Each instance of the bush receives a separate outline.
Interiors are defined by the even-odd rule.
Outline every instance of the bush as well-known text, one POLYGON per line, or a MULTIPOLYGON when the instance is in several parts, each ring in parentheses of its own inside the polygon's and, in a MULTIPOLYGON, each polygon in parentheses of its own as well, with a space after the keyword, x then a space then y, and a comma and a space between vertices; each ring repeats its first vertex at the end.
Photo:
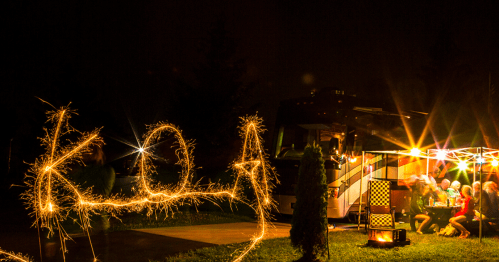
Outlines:
POLYGON ((306 146, 299 170, 299 174, 296 192, 296 201, 293 212, 292 223, 290 234, 292 245, 303 252, 303 260, 308 261, 316 260, 318 256, 325 255, 327 243, 325 237, 327 230, 327 183, 323 158, 320 146, 315 144, 306 146))

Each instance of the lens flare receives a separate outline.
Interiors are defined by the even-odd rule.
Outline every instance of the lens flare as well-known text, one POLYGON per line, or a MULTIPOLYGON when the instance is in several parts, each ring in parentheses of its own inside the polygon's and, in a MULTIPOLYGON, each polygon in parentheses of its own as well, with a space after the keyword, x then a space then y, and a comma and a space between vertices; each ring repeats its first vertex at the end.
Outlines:
POLYGON ((442 161, 446 159, 446 156, 447 154, 445 150, 438 150, 436 154, 436 156, 437 160, 438 160, 442 161))
POLYGON ((411 155, 414 156, 419 156, 421 154, 421 150, 417 148, 412 148, 410 152, 411 155))
POLYGON ((468 165, 466 161, 460 161, 458 164, 458 168, 463 171, 467 169, 468 165))

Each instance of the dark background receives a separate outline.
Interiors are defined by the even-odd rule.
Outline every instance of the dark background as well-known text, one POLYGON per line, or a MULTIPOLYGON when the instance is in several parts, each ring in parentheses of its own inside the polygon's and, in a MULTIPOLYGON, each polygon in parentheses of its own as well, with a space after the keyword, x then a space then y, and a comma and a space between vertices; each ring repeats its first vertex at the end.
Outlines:
POLYGON ((469 3, 453 1, 328 1, 313 4, 308 1, 69 1, 3 1, 2 6, 2 34, 1 107, 2 121, 1 190, 5 191, 13 184, 20 184, 28 167, 43 151, 36 138, 44 135, 45 111, 52 109, 38 97, 57 107, 70 105, 80 113, 71 122, 78 130, 87 131, 103 126, 102 134, 107 144, 104 149, 110 162, 130 147, 116 141, 127 141, 136 144, 133 129, 141 137, 147 125, 166 120, 180 126, 187 138, 196 140, 196 164, 207 168, 226 168, 239 149, 237 131, 238 117, 258 112, 269 131, 263 135, 269 149, 277 109, 281 100, 310 95, 310 91, 328 87, 342 89, 347 93, 396 105, 399 109, 429 112, 426 120, 433 129, 425 135, 438 141, 464 132, 465 138, 492 141, 497 138, 497 97, 496 84, 499 77, 499 26, 497 17, 498 3, 492 0, 469 3))

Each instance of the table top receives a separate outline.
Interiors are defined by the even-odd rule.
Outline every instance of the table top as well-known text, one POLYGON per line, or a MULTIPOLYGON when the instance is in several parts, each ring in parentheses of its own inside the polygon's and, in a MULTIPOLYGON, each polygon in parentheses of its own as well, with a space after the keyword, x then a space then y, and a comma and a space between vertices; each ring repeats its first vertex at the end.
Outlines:
POLYGON ((426 205, 425 208, 430 209, 451 209, 458 208, 462 207, 460 205, 452 206, 444 206, 436 205, 434 206, 426 205))

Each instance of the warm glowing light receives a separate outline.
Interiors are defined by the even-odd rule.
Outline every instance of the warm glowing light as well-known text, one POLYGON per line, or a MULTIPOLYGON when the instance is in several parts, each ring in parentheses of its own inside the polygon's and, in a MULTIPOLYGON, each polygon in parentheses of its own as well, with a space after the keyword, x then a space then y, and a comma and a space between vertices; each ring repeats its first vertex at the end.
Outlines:
POLYGON ((411 155, 414 156, 419 156, 421 154, 421 150, 417 148, 412 148, 410 152, 411 155))
POLYGON ((393 242, 393 240, 391 236, 390 232, 389 232, 384 231, 380 232, 376 234, 377 238, 377 241, 382 242, 393 242))
POLYGON ((479 157, 477 159, 477 163, 481 164, 485 163, 485 160, 483 158, 479 157))
POLYGON ((391 237, 385 235, 383 236, 378 236, 377 241, 384 242, 392 242, 393 240, 392 241, 391 237))
POLYGON ((12 252, 7 252, 1 249, 0 250, 0 256, 1 256, 5 257, 3 258, 0 257, 0 261, 13 261, 28 262, 32 261, 27 257, 19 253, 20 254, 16 254, 12 252))
POLYGON ((275 176, 273 168, 269 164, 267 160, 267 156, 262 149, 263 141, 260 134, 264 131, 262 128, 262 119, 254 116, 242 118, 242 124, 240 128, 240 135, 244 140, 242 153, 238 161, 234 164, 234 168, 239 171, 234 186, 234 194, 236 193, 236 189, 241 178, 245 177, 249 178, 255 193, 256 198, 255 202, 251 205, 257 214, 260 232, 252 238, 250 244, 241 254, 235 261, 241 261, 245 255, 249 253, 264 237, 267 229, 271 209, 275 208, 275 202, 272 198, 271 190, 273 186, 271 182, 275 176))
POLYGON ((249 205, 256 211, 259 223, 258 227, 260 232, 254 236, 249 245, 234 261, 239 261, 261 241, 266 233, 270 211, 275 205, 271 193, 272 185, 271 181, 275 176, 262 147, 263 142, 260 133, 264 131, 261 126, 262 120, 256 116, 243 118, 240 133, 244 141, 242 154, 233 166, 238 174, 232 187, 224 187, 214 184, 202 187, 192 181, 194 166, 191 154, 194 148, 192 142, 184 140, 180 130, 172 124, 161 123, 151 126, 139 150, 138 171, 139 182, 137 182, 135 195, 125 199, 115 195, 106 199, 92 194, 90 189, 83 189, 64 176, 68 172, 70 163, 81 161, 83 154, 90 151, 90 146, 102 144, 102 140, 98 135, 98 129, 90 133, 83 133, 82 138, 78 141, 65 146, 61 145, 60 136, 76 131, 68 124, 72 111, 66 107, 49 113, 49 121, 55 126, 46 132, 47 136, 41 140, 48 151, 32 165, 30 171, 33 175, 25 178, 28 190, 22 195, 36 219, 35 226, 48 229, 49 237, 53 235, 56 228, 59 235, 64 262, 66 249, 65 240, 70 239, 60 222, 66 220, 70 211, 75 211, 79 216, 82 230, 89 235, 90 215, 104 210, 113 216, 119 216, 123 211, 139 212, 145 209, 149 215, 158 212, 172 213, 185 203, 198 204, 203 200, 214 201, 226 198, 248 204, 240 195, 242 191, 238 182, 244 178, 249 180, 257 198, 249 205), (148 148, 158 141, 163 133, 171 134, 176 138, 178 163, 182 168, 180 180, 177 185, 153 185, 151 177, 154 169, 152 153, 144 154, 144 148, 148 148))
POLYGON ((447 155, 446 151, 442 150, 438 150, 436 156, 438 160, 442 161, 446 159, 446 155, 447 155))
POLYGON ((355 163, 357 160, 357 158, 353 157, 351 157, 350 160, 351 163, 355 163))
POLYGON ((499 161, 495 159, 494 158, 491 162, 491 164, 494 168, 495 167, 499 166, 499 161))
POLYGON ((466 170, 468 165, 466 161, 460 161, 458 164, 458 168, 461 170, 466 170))

